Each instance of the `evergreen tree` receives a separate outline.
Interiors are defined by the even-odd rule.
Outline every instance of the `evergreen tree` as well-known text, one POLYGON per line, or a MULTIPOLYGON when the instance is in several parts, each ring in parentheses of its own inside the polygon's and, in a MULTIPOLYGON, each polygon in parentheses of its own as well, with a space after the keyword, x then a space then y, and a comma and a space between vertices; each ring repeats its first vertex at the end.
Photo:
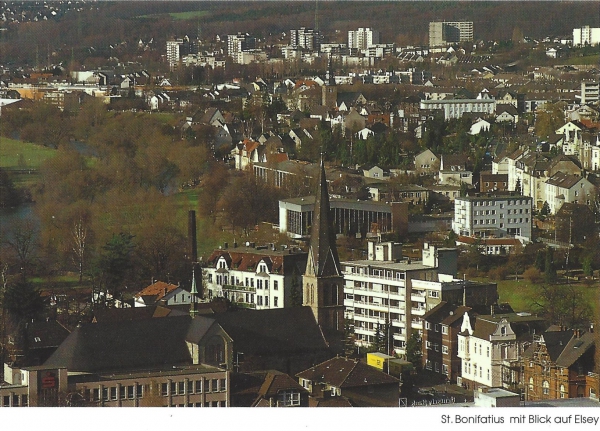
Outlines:
POLYGON ((406 344, 406 360, 412 363, 415 369, 418 370, 422 368, 422 341, 417 331, 413 331, 409 339, 406 344))
POLYGON ((545 279, 547 283, 553 283, 557 280, 557 275, 556 270, 553 259, 553 251, 549 246, 546 250, 545 261, 545 270, 544 268, 545 279))

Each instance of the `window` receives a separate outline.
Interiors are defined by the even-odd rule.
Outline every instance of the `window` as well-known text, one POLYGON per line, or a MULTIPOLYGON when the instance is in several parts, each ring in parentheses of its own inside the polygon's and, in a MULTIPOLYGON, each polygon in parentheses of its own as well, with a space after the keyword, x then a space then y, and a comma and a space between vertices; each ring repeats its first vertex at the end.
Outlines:
POLYGON ((263 297, 261 295, 257 295, 257 305, 261 306, 263 305, 262 302, 263 297))
POLYGON ((275 280, 273 282, 273 288, 274 290, 278 290, 278 282, 279 281, 275 280))
POLYGON ((562 383, 560 386, 560 398, 566 398, 566 394, 565 387, 562 383))
POLYGON ((178 393, 179 395, 183 395, 185 392, 185 381, 179 381, 177 385, 178 389, 178 393))
POLYGON ((300 393, 297 391, 281 391, 278 395, 278 406, 300 406, 300 393))
POLYGON ((446 364, 442 364, 442 372, 444 375, 448 375, 448 365, 446 364))
POLYGON ((127 398, 129 399, 133 399, 134 397, 134 386, 132 385, 128 386, 127 387, 127 398))
POLYGON ((126 391, 126 387, 122 386, 119 389, 119 398, 123 400, 124 399, 126 399, 127 395, 126 391))
POLYGON ((488 345, 486 349, 487 356, 489 359, 490 355, 490 348, 488 345))
POLYGON ((117 400, 117 387, 111 387, 110 390, 110 396, 111 400, 117 400))
POLYGON ((219 391, 222 392, 226 391, 227 387, 226 386, 226 379, 220 379, 219 382, 219 391))
POLYGON ((546 380, 545 379, 542 383, 542 390, 544 395, 548 395, 549 393, 549 382, 546 380))
POLYGON ((265 306, 269 306, 269 297, 267 296, 264 297, 265 306))
POLYGON ((448 326, 444 325, 442 325, 442 334, 447 335, 448 333, 448 326))
POLYGON ((202 391, 202 380, 196 380, 195 383, 195 392, 197 393, 201 393, 202 391))
POLYGON ((444 354, 448 354, 448 347, 446 345, 442 345, 442 353, 444 354))
POLYGON ((274 307, 278 307, 278 297, 274 297, 274 307))
POLYGON ((163 396, 167 396, 168 394, 168 383, 162 383, 161 386, 161 395, 163 396))
POLYGON ((138 384, 136 388, 136 397, 138 398, 142 398, 143 396, 143 385, 139 384, 138 384))
POLYGON ((211 384, 211 388, 212 392, 218 392, 218 379, 212 379, 211 384))

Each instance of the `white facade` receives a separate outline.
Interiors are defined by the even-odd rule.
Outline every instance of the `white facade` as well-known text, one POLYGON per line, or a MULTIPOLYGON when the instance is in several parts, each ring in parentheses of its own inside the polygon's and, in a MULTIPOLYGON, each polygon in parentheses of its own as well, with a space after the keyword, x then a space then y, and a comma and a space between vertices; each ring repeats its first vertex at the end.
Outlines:
POLYGON ((588 26, 584 26, 580 28, 575 28, 573 31, 573 46, 596 45, 600 44, 600 28, 595 28, 588 26))
POLYGON ((581 84, 581 106, 589 103, 598 102, 599 98, 600 90, 600 82, 596 81, 597 82, 589 81, 583 81, 581 84))
POLYGON ((376 44, 380 44, 380 35, 379 31, 374 30, 370 28, 358 28, 358 30, 348 32, 348 48, 355 48, 361 50, 367 49, 376 44))
POLYGON ((585 178, 558 172, 547 180, 545 184, 545 193, 551 214, 556 214, 560 208, 565 203, 579 203, 589 205, 594 201, 595 195, 595 188, 593 184, 585 178))
POLYGON ((285 276, 281 274, 271 274, 264 259, 258 262, 254 271, 242 271, 231 268, 225 258, 222 256, 218 259, 216 268, 207 268, 203 269, 209 299, 215 297, 224 297, 247 308, 261 309, 284 308, 284 303, 285 276))
POLYGON ((452 225, 453 231, 458 235, 466 236, 499 237, 505 237, 509 236, 518 237, 525 241, 530 241, 532 230, 532 198, 524 196, 468 196, 455 198, 455 213, 452 225))
POLYGON ((496 103, 495 99, 445 99, 441 100, 422 100, 420 104, 420 109, 426 110, 441 109, 444 113, 445 120, 461 118, 464 113, 479 113, 489 115, 495 114, 496 108, 496 103))
POLYGON ((456 22, 439 22, 429 22, 429 47, 438 46, 442 46, 454 43, 473 41, 473 22, 464 21, 456 22))
POLYGON ((507 316, 477 316, 477 321, 473 324, 468 313, 464 313, 461 330, 458 336, 458 356, 461 360, 461 369, 462 380, 472 381, 476 387, 482 386, 489 387, 503 387, 513 377, 502 373, 507 373, 506 368, 509 364, 517 362, 523 346, 518 342, 517 337, 510 323, 510 319, 528 319, 530 315, 523 313, 507 316))
POLYGON ((166 42, 167 60, 171 69, 175 68, 180 59, 180 49, 183 44, 183 39, 178 39, 174 40, 170 40, 166 42))

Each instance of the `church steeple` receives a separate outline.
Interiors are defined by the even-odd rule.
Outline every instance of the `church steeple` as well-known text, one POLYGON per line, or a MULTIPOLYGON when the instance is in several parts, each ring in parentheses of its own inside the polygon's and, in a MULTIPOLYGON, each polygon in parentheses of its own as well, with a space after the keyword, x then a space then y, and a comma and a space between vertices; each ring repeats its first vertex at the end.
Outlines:
POLYGON ((303 305, 311 307, 316 320, 330 346, 336 350, 340 349, 344 326, 343 281, 339 259, 336 246, 336 237, 330 212, 328 189, 323 159, 321 158, 319 183, 312 220, 310 245, 307 264, 303 280, 303 305))
POLYGON ((310 245, 306 270, 305 275, 321 277, 326 276, 341 276, 339 259, 336 246, 336 238, 330 213, 329 196, 323 159, 321 157, 319 183, 319 189, 316 198, 312 221, 310 245))

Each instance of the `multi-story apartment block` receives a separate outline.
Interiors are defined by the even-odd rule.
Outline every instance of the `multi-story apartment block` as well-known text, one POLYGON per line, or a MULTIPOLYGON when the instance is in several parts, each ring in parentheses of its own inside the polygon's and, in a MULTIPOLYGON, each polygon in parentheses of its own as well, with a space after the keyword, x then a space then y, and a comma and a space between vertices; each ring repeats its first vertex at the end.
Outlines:
POLYGON ((599 98, 600 90, 600 81, 583 81, 581 84, 581 97, 580 102, 582 106, 589 103, 598 102, 599 98))
POLYGON ((510 236, 517 237, 527 242, 531 240, 532 230, 532 198, 524 196, 506 195, 495 194, 497 195, 486 194, 473 196, 459 197, 455 199, 455 213, 452 228, 457 235, 487 237, 503 237, 510 236))
POLYGON ((592 46, 600 44, 600 28, 595 28, 588 26, 584 26, 580 28, 575 28, 573 31, 573 46, 579 46, 592 45, 592 46))
POLYGON ((562 329, 558 331, 547 331, 535 337, 530 347, 524 352, 522 360, 525 399, 534 401, 541 400, 585 397, 598 398, 598 374, 594 372, 594 352, 596 348, 594 338, 594 334, 589 332, 582 334, 578 331, 562 329))
POLYGON ((595 198, 596 192, 594 185, 587 178, 577 175, 569 174, 561 172, 557 172, 549 178, 545 183, 545 187, 546 201, 552 214, 556 214, 564 203, 579 203, 587 205, 591 205, 595 198))
POLYGON ((248 34, 239 33, 234 35, 228 35, 227 38, 228 55, 232 57, 239 52, 248 50, 255 49, 256 45, 256 39, 248 34))
POLYGON ((485 115, 491 115, 495 113, 496 109, 496 99, 486 98, 488 99, 453 99, 431 100, 422 100, 420 103, 420 109, 427 110, 443 110, 445 120, 461 118, 464 113, 479 113, 485 115))
POLYGON ((198 54, 198 45, 197 41, 193 41, 187 35, 183 38, 166 41, 166 57, 169 64, 171 70, 175 69, 181 58, 186 55, 191 54, 198 54))
POLYGON ((319 50, 321 40, 321 36, 320 32, 313 29, 309 29, 304 27, 299 28, 301 29, 294 29, 290 30, 290 46, 293 48, 301 48, 306 50, 311 51, 319 50))
POLYGON ((455 43, 468 42, 473 40, 473 22, 462 21, 450 22, 438 22, 429 22, 429 46, 433 47, 436 46, 443 46, 455 43))
POLYGON ((348 48, 352 49, 353 48, 360 50, 364 50, 369 48, 372 46, 380 43, 380 35, 379 31, 374 30, 370 28, 359 28, 356 30, 348 31, 348 48))
POLYGON ((394 243, 379 243, 369 242, 367 260, 341 262, 344 279, 344 301, 346 318, 353 322, 357 346, 367 346, 374 342, 378 331, 383 334, 389 324, 389 350, 399 354, 405 354, 405 345, 413 330, 421 331, 423 327, 422 318, 426 311, 438 304, 446 293, 454 289, 453 279, 456 274, 456 249, 438 248, 426 245, 423 251, 423 261, 412 261, 408 259, 401 260, 401 245, 394 243))
POLYGON ((461 377, 457 379, 457 383, 472 389, 480 387, 502 387, 512 389, 519 385, 522 380, 520 363, 523 353, 533 340, 533 335, 543 330, 544 323, 543 319, 528 313, 507 313, 487 315, 471 316, 469 312, 464 312, 462 323, 458 337, 458 356, 461 360, 461 377))
POLYGON ((276 250, 273 245, 257 247, 247 242, 247 246, 228 248, 227 244, 221 249, 215 250, 207 261, 208 266, 203 269, 203 283, 205 300, 217 297, 225 297, 240 307, 260 310, 267 309, 288 307, 292 305, 294 294, 301 298, 301 277, 305 270, 307 259, 307 253, 291 248, 276 250))

